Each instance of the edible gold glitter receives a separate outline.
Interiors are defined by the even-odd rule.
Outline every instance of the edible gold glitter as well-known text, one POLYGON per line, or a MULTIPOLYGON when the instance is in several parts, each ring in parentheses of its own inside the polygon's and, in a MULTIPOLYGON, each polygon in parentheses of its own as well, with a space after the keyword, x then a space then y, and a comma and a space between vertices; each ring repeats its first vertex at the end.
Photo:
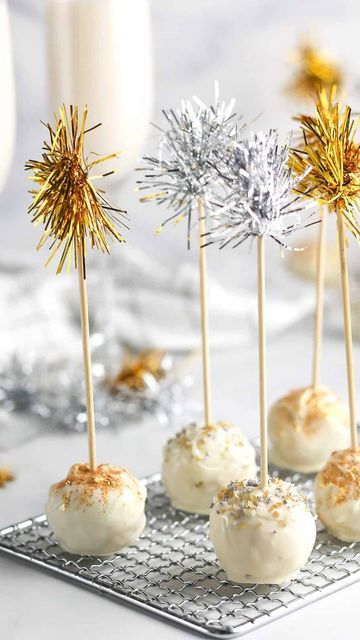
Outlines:
POLYGON ((93 502, 95 491, 100 491, 101 500, 106 502, 110 492, 115 489, 119 489, 130 485, 137 494, 138 490, 136 481, 125 469, 106 464, 99 465, 94 472, 88 464, 74 464, 70 469, 67 477, 63 480, 55 484, 50 489, 51 494, 65 489, 68 491, 62 495, 62 504, 60 508, 62 512, 67 508, 73 499, 82 506, 90 506, 93 502), (71 489, 75 487, 81 488, 81 492, 72 494, 71 489))
POLYGON ((179 447, 187 450, 192 457, 196 460, 201 461, 209 455, 209 442, 213 441, 216 442, 216 435, 223 433, 225 439, 222 443, 220 454, 225 451, 231 446, 242 447, 244 443, 241 433, 236 431, 233 424, 222 421, 212 424, 199 427, 194 423, 183 429, 172 438, 169 439, 165 447, 164 458, 167 463, 170 459, 170 452, 173 451, 177 456, 177 448, 179 447))
POLYGON ((360 500, 360 453, 350 448, 333 453, 330 459, 317 477, 317 481, 320 487, 333 487, 336 491, 331 491, 328 496, 329 506, 334 506, 342 504, 348 500, 360 500))
POLYGON ((253 517, 258 512, 262 512, 267 511, 281 527, 287 526, 287 522, 286 517, 281 517, 291 512, 292 508, 297 505, 302 505, 307 510, 309 510, 307 497, 299 493, 295 486, 290 483, 281 480, 277 478, 269 478, 268 487, 264 490, 256 480, 247 480, 231 482, 228 486, 223 488, 216 494, 212 507, 219 513, 229 514, 232 518, 232 524, 237 527, 249 517, 253 517))
POLYGON ((297 431, 302 431, 310 435, 317 432, 319 422, 331 418, 336 418, 345 425, 348 420, 348 411, 346 405, 340 402, 335 394, 329 391, 327 387, 323 386, 314 387, 310 386, 297 389, 291 391, 284 397, 277 401, 272 410, 277 414, 277 422, 279 431, 287 431, 289 426, 297 431))

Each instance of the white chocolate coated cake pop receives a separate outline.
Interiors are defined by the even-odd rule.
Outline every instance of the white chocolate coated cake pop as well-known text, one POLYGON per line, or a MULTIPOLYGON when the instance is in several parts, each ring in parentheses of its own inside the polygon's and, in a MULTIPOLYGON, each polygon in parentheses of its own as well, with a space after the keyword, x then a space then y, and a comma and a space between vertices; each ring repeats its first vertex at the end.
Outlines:
POLYGON ((232 424, 224 422, 219 422, 209 426, 201 426, 194 423, 190 424, 168 441, 165 447, 164 452, 162 471, 162 481, 172 504, 176 508, 193 513, 208 514, 213 497, 221 487, 232 481, 256 476, 255 451, 253 447, 243 435, 238 427, 232 424))
POLYGON ((50 487, 48 500, 46 506, 46 514, 49 525, 65 551, 73 554, 102 556, 115 553, 123 547, 135 542, 142 532, 146 522, 144 511, 146 488, 125 469, 106 464, 100 465, 92 472, 87 464, 76 464, 71 467, 66 479, 50 487))
POLYGON ((269 478, 267 486, 263 489, 259 482, 251 480, 235 482, 220 490, 215 497, 210 512, 210 537, 220 564, 230 580, 240 583, 263 584, 282 584, 294 578, 305 564, 312 550, 316 535, 315 520, 309 509, 306 497, 300 493, 295 486, 282 480, 269 478))
POLYGON ((328 459, 332 451, 348 447, 350 443, 349 413, 347 405, 339 400, 331 390, 325 386, 309 387, 295 389, 272 405, 269 416, 270 461, 280 468, 290 469, 304 473, 311 473, 319 471, 328 459))
MULTIPOLYGON (((291 271, 299 277, 308 280, 316 280, 317 274, 317 259, 318 245, 317 240, 309 242, 305 240, 304 243, 305 247, 303 251, 296 251, 288 252, 286 260, 286 264, 291 271)), ((326 243, 326 250, 325 283, 332 286, 338 282, 340 270, 338 248, 336 244, 326 243)))
POLYGON ((360 450, 349 449, 333 452, 329 460, 317 476, 315 482, 315 498, 317 514, 322 522, 330 533, 342 541, 349 542, 360 541, 360 450))

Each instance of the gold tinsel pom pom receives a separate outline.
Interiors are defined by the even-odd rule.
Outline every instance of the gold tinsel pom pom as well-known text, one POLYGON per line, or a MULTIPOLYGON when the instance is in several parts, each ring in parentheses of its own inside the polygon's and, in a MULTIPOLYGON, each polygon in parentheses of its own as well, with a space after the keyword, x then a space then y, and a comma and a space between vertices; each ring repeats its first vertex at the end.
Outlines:
POLYGON ((46 125, 49 132, 49 141, 45 141, 41 160, 30 160, 25 164, 26 170, 33 170, 32 180, 38 185, 38 189, 32 190, 33 199, 29 209, 33 223, 43 223, 45 230, 38 245, 39 249, 50 239, 51 243, 50 247, 51 253, 48 263, 62 246, 62 252, 56 273, 61 271, 66 260, 69 268, 73 259, 76 266, 76 246, 78 242, 84 252, 87 238, 91 248, 98 248, 104 252, 109 252, 108 238, 124 241, 116 226, 120 223, 126 226, 119 216, 124 217, 125 212, 110 205, 105 198, 103 190, 94 187, 94 180, 110 175, 113 171, 98 176, 90 176, 90 171, 97 165, 111 158, 118 157, 116 153, 90 161, 84 154, 84 136, 95 128, 85 129, 87 114, 86 106, 81 117, 78 108, 72 106, 68 109, 63 105, 59 111, 59 116, 55 116, 55 126, 46 125))
POLYGON ((314 116, 301 115, 297 119, 300 123, 304 142, 298 148, 293 150, 290 161, 294 171, 301 176, 307 168, 312 169, 301 182, 298 188, 298 193, 316 199, 321 205, 325 205, 331 210, 342 214, 348 228, 357 239, 360 235, 360 228, 358 218, 358 211, 360 200, 360 145, 355 139, 357 126, 351 114, 351 110, 349 106, 342 107, 336 100, 336 91, 334 87, 329 93, 324 90, 319 92, 314 116))
POLYGON ((310 42, 305 42, 300 45, 295 53, 295 57, 294 61, 297 67, 297 69, 293 80, 288 87, 288 91, 296 96, 301 97, 316 99, 317 92, 322 89, 330 90, 332 86, 342 87, 343 81, 342 70, 326 55, 321 51, 315 48, 310 42))

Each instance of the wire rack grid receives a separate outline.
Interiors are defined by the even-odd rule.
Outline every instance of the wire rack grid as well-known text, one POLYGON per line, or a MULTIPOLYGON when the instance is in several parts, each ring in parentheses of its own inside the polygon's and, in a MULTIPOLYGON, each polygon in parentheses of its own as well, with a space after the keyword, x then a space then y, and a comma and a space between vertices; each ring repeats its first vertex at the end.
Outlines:
MULTIPOLYGON (((208 518, 185 513, 172 508, 165 494, 158 475, 145 480, 148 490, 146 529, 138 541, 120 554, 104 558, 66 554, 57 543, 49 529, 44 514, 0 530, 0 551, 29 562, 64 578, 119 601, 126 601, 213 638, 229 638, 242 635, 346 586, 360 579, 360 543, 344 544, 319 529, 315 546, 309 560, 296 579, 286 585, 242 585, 229 582, 217 562, 208 534, 208 518)), ((295 483, 311 497, 312 479, 306 475, 281 473, 281 477, 295 483)))

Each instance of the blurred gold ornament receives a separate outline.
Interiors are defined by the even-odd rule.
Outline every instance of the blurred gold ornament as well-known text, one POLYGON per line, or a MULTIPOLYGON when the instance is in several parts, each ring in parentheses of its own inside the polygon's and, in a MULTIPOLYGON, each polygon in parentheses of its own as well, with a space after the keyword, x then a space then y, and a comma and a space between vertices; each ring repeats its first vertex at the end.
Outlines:
POLYGON ((115 394, 119 387, 126 386, 131 389, 142 391, 147 387, 147 379, 150 375, 153 380, 159 381, 164 378, 167 372, 167 367, 163 365, 166 354, 163 350, 150 349, 142 351, 136 355, 128 353, 118 373, 108 381, 111 389, 115 394))
POLYGON ((334 88, 329 92, 323 90, 319 92, 314 116, 303 115, 298 117, 303 135, 303 144, 293 151, 291 159, 292 168, 298 175, 302 175, 308 168, 312 169, 299 184, 297 192, 318 201, 320 205, 326 205, 331 211, 341 213, 348 228, 356 238, 360 238, 360 227, 358 216, 360 201, 360 144, 355 141, 357 125, 351 114, 351 110, 349 106, 342 107, 336 100, 336 89, 334 88))
POLYGON ((14 480, 14 476, 9 470, 4 468, 0 468, 0 487, 2 487, 8 482, 14 480))
POLYGON ((116 153, 90 161, 84 155, 84 135, 98 126, 86 129, 87 107, 84 108, 83 114, 79 115, 79 108, 71 105, 68 111, 64 105, 59 109, 59 116, 55 116, 55 126, 47 124, 50 140, 44 142, 42 160, 29 160, 25 166, 26 170, 31 170, 35 173, 31 178, 39 187, 31 191, 33 198, 28 210, 32 215, 32 223, 44 223, 45 229, 38 245, 38 250, 50 239, 51 254, 47 265, 62 245, 62 251, 57 270, 60 274, 66 260, 70 269, 72 259, 77 265, 76 250, 79 245, 84 256, 86 248, 86 240, 89 239, 91 248, 98 247, 101 251, 109 253, 108 237, 124 242, 123 237, 115 227, 120 223, 126 226, 120 216, 124 217, 125 211, 111 206, 104 197, 104 191, 94 186, 93 182, 97 179, 110 175, 115 171, 93 176, 88 175, 94 167, 107 160, 119 156, 116 153))
POLYGON ((300 45, 295 53, 295 63, 297 66, 297 71, 293 80, 287 90, 297 96, 315 99, 317 92, 322 89, 329 89, 333 86, 341 87, 343 83, 343 76, 342 71, 339 66, 332 61, 325 53, 315 48, 311 42, 305 42, 300 45))

